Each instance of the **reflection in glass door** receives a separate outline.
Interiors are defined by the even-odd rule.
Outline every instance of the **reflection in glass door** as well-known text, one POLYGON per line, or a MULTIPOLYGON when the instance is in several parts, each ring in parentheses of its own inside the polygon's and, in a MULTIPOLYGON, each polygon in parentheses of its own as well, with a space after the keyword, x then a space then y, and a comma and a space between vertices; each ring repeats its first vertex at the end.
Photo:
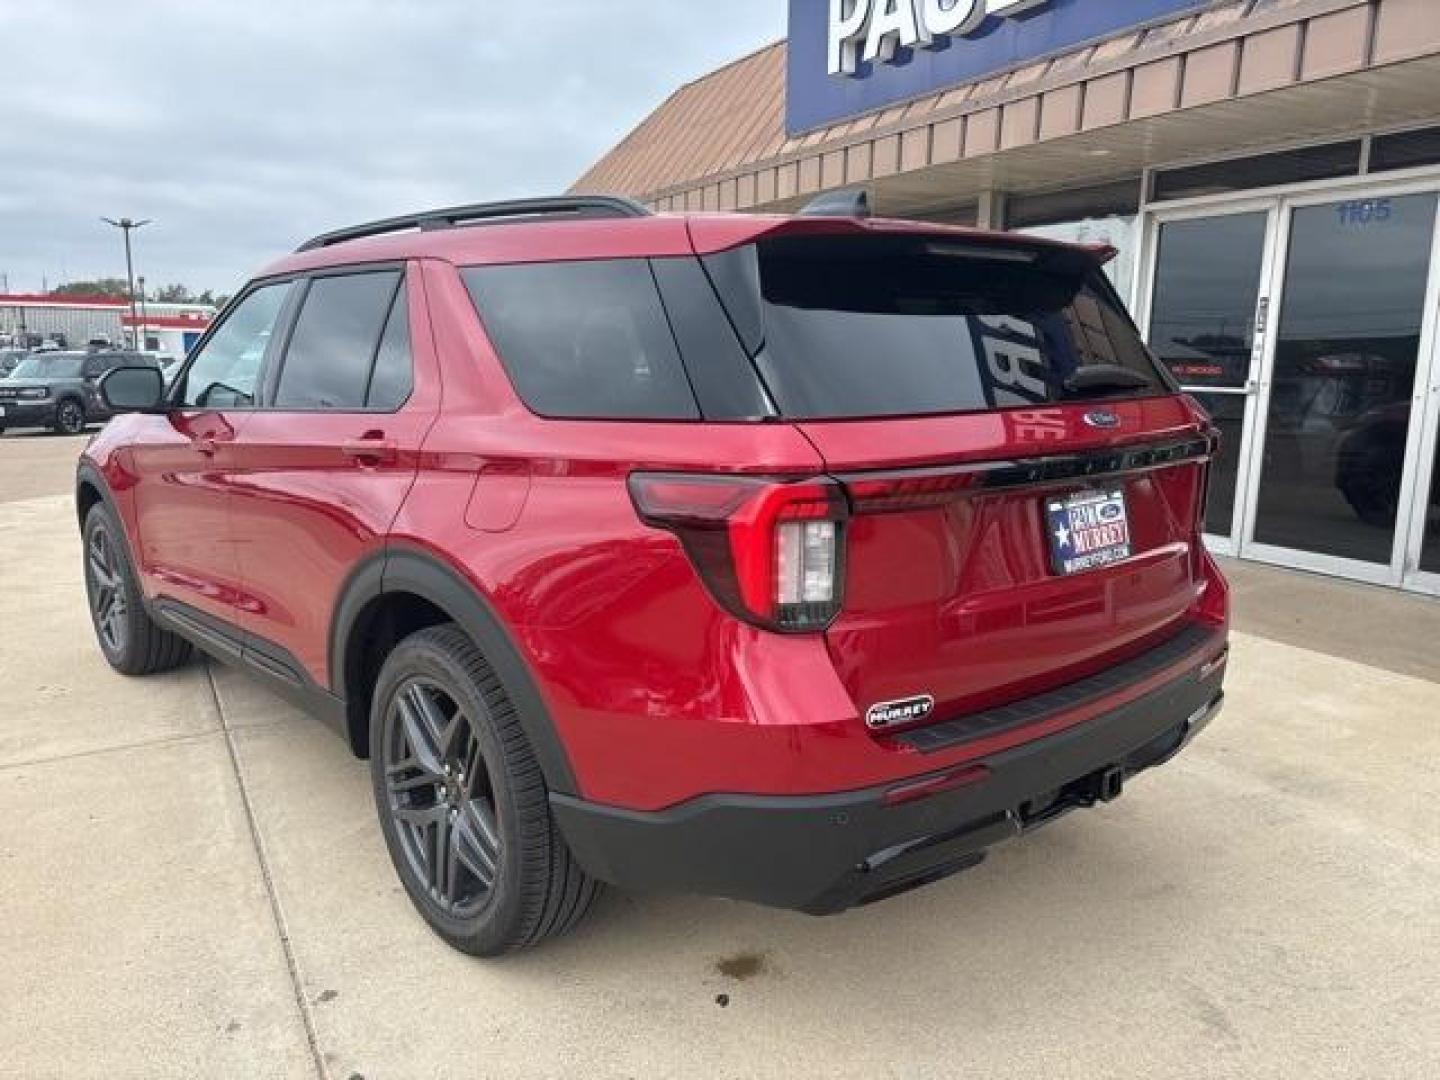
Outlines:
POLYGON ((1204 531, 1220 540, 1222 549, 1236 533, 1237 494, 1240 490, 1244 440, 1251 414, 1251 368, 1271 213, 1260 211, 1162 221, 1158 233, 1148 338, 1153 350, 1180 383, 1206 408, 1223 435, 1220 452, 1212 467, 1204 531))
POLYGON ((1420 444, 1422 458, 1411 515, 1412 538, 1405 583, 1412 587, 1440 595, 1440 345, 1432 341, 1430 380, 1425 431, 1420 444))
POLYGON ((1299 554, 1293 561, 1344 560, 1388 569, 1394 560, 1397 523, 1407 506, 1403 489, 1437 204, 1434 193, 1299 206, 1292 211, 1284 264, 1283 295, 1265 393, 1263 445, 1249 539, 1256 544, 1299 554))
POLYGON ((1428 497, 1424 500, 1422 545, 1418 566, 1421 573, 1440 577, 1440 439, 1437 439, 1433 470, 1431 474, 1431 485, 1428 497))

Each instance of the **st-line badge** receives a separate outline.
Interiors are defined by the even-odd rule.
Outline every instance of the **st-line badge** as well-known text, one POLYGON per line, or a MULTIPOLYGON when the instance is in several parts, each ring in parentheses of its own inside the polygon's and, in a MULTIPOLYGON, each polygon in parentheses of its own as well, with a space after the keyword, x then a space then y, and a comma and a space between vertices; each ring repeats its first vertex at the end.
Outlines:
POLYGON ((934 711, 935 699, 931 695, 925 694, 897 700, 877 703, 869 708, 866 715, 866 724, 872 728, 885 728, 899 724, 917 721, 927 717, 934 711))

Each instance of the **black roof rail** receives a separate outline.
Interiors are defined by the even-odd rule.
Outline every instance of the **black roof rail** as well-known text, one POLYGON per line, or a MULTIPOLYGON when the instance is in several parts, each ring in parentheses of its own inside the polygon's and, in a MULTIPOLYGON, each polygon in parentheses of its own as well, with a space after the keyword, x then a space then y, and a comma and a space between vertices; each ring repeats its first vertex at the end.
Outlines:
POLYGON ((295 250, 304 252, 349 241, 415 229, 423 231, 451 228, 471 222, 552 215, 585 218, 635 218, 651 216, 651 211, 639 203, 621 196, 578 195, 524 199, 467 205, 426 211, 388 218, 327 232, 308 240, 295 250))

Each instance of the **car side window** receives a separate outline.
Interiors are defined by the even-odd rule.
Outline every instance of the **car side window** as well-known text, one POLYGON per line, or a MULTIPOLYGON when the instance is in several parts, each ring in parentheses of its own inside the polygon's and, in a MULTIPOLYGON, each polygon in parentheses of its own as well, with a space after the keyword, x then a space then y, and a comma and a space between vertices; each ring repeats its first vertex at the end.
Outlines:
POLYGON ((246 296, 217 329, 195 356, 184 376, 177 400, 184 406, 199 408, 249 408, 256 403, 259 376, 266 351, 292 283, 285 282, 260 287, 246 296))
POLYGON ((283 359, 273 407, 282 410, 360 410, 366 408, 367 395, 378 355, 386 344, 381 340, 401 281, 399 270, 319 276, 311 281, 283 359))
POLYGON ((403 282, 394 297, 376 356, 366 397, 367 408, 385 411, 395 411, 409 398, 413 386, 413 364, 409 326, 407 290, 403 282))

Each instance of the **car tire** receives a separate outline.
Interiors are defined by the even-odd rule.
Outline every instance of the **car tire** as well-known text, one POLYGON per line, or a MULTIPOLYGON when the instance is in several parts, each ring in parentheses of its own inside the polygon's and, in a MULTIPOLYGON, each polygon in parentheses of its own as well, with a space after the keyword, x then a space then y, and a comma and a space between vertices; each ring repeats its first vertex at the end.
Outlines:
POLYGON ((84 575, 92 622, 100 648, 111 667, 127 676, 145 676, 172 669, 190 660, 193 650, 189 642, 155 623, 149 616, 132 567, 121 526, 103 502, 89 509, 83 529, 84 575))
POLYGON ((417 632, 399 643, 384 662, 373 696, 370 728, 372 784, 381 826, 394 866, 415 907, 442 939, 462 952, 487 958, 522 949, 572 928, 589 909, 600 887, 575 862, 550 811, 545 780, 510 696, 482 654, 457 626, 450 623, 417 632))
POLYGON ((74 398, 65 398, 57 406, 54 427, 56 432, 68 435, 77 435, 84 432, 86 424, 86 416, 83 404, 74 398))

